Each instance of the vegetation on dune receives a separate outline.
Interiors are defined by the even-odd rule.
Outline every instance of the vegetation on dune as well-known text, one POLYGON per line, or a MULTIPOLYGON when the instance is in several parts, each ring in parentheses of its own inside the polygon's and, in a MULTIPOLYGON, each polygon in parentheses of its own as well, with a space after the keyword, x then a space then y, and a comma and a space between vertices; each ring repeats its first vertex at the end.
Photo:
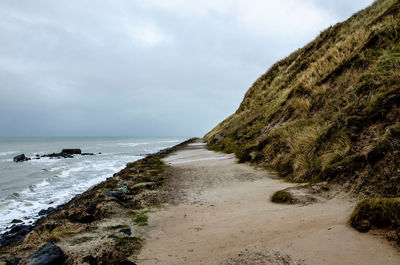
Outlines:
POLYGON ((272 202, 277 203, 293 204, 296 203, 296 200, 290 192, 285 190, 281 190, 276 192, 272 195, 271 200, 272 202))
POLYGON ((351 217, 350 221, 352 226, 358 230, 362 232, 367 232, 373 227, 380 228, 384 228, 397 229, 400 235, 400 198, 390 198, 388 199, 367 199, 358 204, 351 217))
POLYGON ((326 181, 339 183, 355 192, 362 192, 368 196, 400 197, 400 111, 400 2, 396 0, 377 0, 369 7, 355 14, 348 20, 331 27, 320 34, 315 40, 274 65, 252 85, 246 94, 238 110, 204 136, 211 149, 235 154, 241 162, 250 162, 277 170, 282 177, 294 182, 313 182, 326 181))

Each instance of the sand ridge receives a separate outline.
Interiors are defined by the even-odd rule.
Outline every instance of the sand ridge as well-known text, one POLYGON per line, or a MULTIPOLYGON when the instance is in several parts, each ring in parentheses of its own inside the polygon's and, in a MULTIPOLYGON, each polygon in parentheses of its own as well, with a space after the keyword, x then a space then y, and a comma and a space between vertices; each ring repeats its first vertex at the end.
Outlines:
POLYGON ((271 203, 269 199, 273 192, 295 185, 280 181, 269 172, 257 170, 245 164, 238 164, 234 156, 210 151, 201 142, 189 145, 185 148, 168 156, 164 161, 171 166, 168 170, 169 177, 168 184, 171 202, 161 209, 150 214, 150 222, 144 233, 146 242, 136 262, 141 265, 156 264, 372 264, 400 264, 400 252, 386 241, 369 234, 362 234, 352 229, 346 222, 355 204, 345 196, 338 195, 331 199, 318 198, 318 202, 305 205, 284 205, 271 203))

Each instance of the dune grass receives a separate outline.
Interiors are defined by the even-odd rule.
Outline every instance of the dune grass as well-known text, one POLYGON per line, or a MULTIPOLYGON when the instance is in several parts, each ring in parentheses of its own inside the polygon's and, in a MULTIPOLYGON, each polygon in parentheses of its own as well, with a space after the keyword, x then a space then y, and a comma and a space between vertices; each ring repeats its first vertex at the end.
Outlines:
POLYGON ((218 125, 205 136, 210 149, 236 154, 241 162, 249 162, 277 170, 282 178, 298 182, 312 182, 325 181, 352 182, 355 191, 382 196, 400 196, 399 179, 400 156, 395 154, 400 147, 400 134, 391 134, 388 142, 388 131, 395 131, 400 125, 400 18, 400 2, 393 0, 377 0, 369 7, 355 14, 348 20, 333 26, 321 33, 315 40, 275 64, 250 87, 236 112, 218 125))

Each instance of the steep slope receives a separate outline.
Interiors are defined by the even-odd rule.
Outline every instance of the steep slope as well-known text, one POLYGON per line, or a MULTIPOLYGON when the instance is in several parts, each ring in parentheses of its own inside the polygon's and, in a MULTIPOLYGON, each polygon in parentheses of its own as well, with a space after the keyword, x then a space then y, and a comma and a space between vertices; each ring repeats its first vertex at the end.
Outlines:
POLYGON ((281 176, 293 181, 302 182, 315 182, 323 180, 340 183, 356 192, 362 192, 367 195, 393 197, 400 196, 400 45, 400 0, 378 0, 369 7, 359 12, 346 21, 329 28, 323 32, 312 42, 274 65, 252 85, 246 94, 238 110, 208 133, 205 138, 212 149, 233 153, 243 162, 247 161, 277 170, 281 176))

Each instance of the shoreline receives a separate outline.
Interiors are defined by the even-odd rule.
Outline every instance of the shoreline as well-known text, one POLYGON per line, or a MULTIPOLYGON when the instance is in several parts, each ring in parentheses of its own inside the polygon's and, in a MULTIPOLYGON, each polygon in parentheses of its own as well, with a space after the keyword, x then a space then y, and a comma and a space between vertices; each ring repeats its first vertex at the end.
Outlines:
POLYGON ((348 220, 356 202, 338 188, 322 185, 311 187, 282 181, 273 176, 273 172, 257 169, 247 164, 240 164, 234 155, 210 151, 200 139, 190 139, 177 145, 128 164, 125 168, 112 177, 88 190, 67 204, 57 213, 52 214, 40 222, 22 241, 0 249, 0 265, 31 263, 39 256, 47 256, 51 253, 56 253, 57 263, 32 263, 37 264, 62 264, 66 265, 85 264, 93 265, 112 264, 138 264, 143 265, 166 264, 222 264, 226 265, 241 264, 255 265, 262 264, 305 264, 369 264, 399 264, 400 250, 377 234, 361 233, 350 227, 348 220), (271 199, 275 191, 290 189, 298 200, 292 204, 273 203, 271 199), (373 248, 379 251, 378 255, 367 251, 373 248))
POLYGON ((159 174, 163 167, 159 160, 196 139, 192 138, 173 146, 148 155, 141 159, 134 162, 127 163, 126 167, 105 180, 91 187, 84 192, 72 198, 69 201, 58 206, 54 210, 43 209, 47 215, 40 218, 30 225, 12 225, 11 230, 0 235, 0 263, 10 261, 17 258, 15 249, 24 245, 24 253, 29 253, 33 249, 37 248, 37 244, 54 241, 56 244, 57 239, 48 238, 45 241, 46 234, 52 238, 51 231, 60 230, 59 227, 64 225, 59 220, 71 223, 70 226, 75 228, 63 228, 70 231, 58 232, 64 236, 76 231, 77 226, 82 226, 85 230, 92 229, 91 224, 108 217, 112 215, 112 207, 102 207, 102 204, 109 204, 111 201, 123 207, 127 207, 133 199, 127 197, 132 197, 145 191, 155 189, 162 185, 163 179, 153 179, 155 184, 149 184, 153 181, 146 179, 139 180, 141 173, 149 172, 159 174), (146 185, 140 186, 135 186, 135 182, 147 183, 146 185), (34 246, 29 242, 33 240, 36 244, 34 246), (136 168, 141 168, 136 172, 132 172, 136 168), (135 174, 137 179, 131 180, 135 174), (72 208, 80 208, 81 212, 72 208), (53 219, 55 222, 49 226, 53 219))

